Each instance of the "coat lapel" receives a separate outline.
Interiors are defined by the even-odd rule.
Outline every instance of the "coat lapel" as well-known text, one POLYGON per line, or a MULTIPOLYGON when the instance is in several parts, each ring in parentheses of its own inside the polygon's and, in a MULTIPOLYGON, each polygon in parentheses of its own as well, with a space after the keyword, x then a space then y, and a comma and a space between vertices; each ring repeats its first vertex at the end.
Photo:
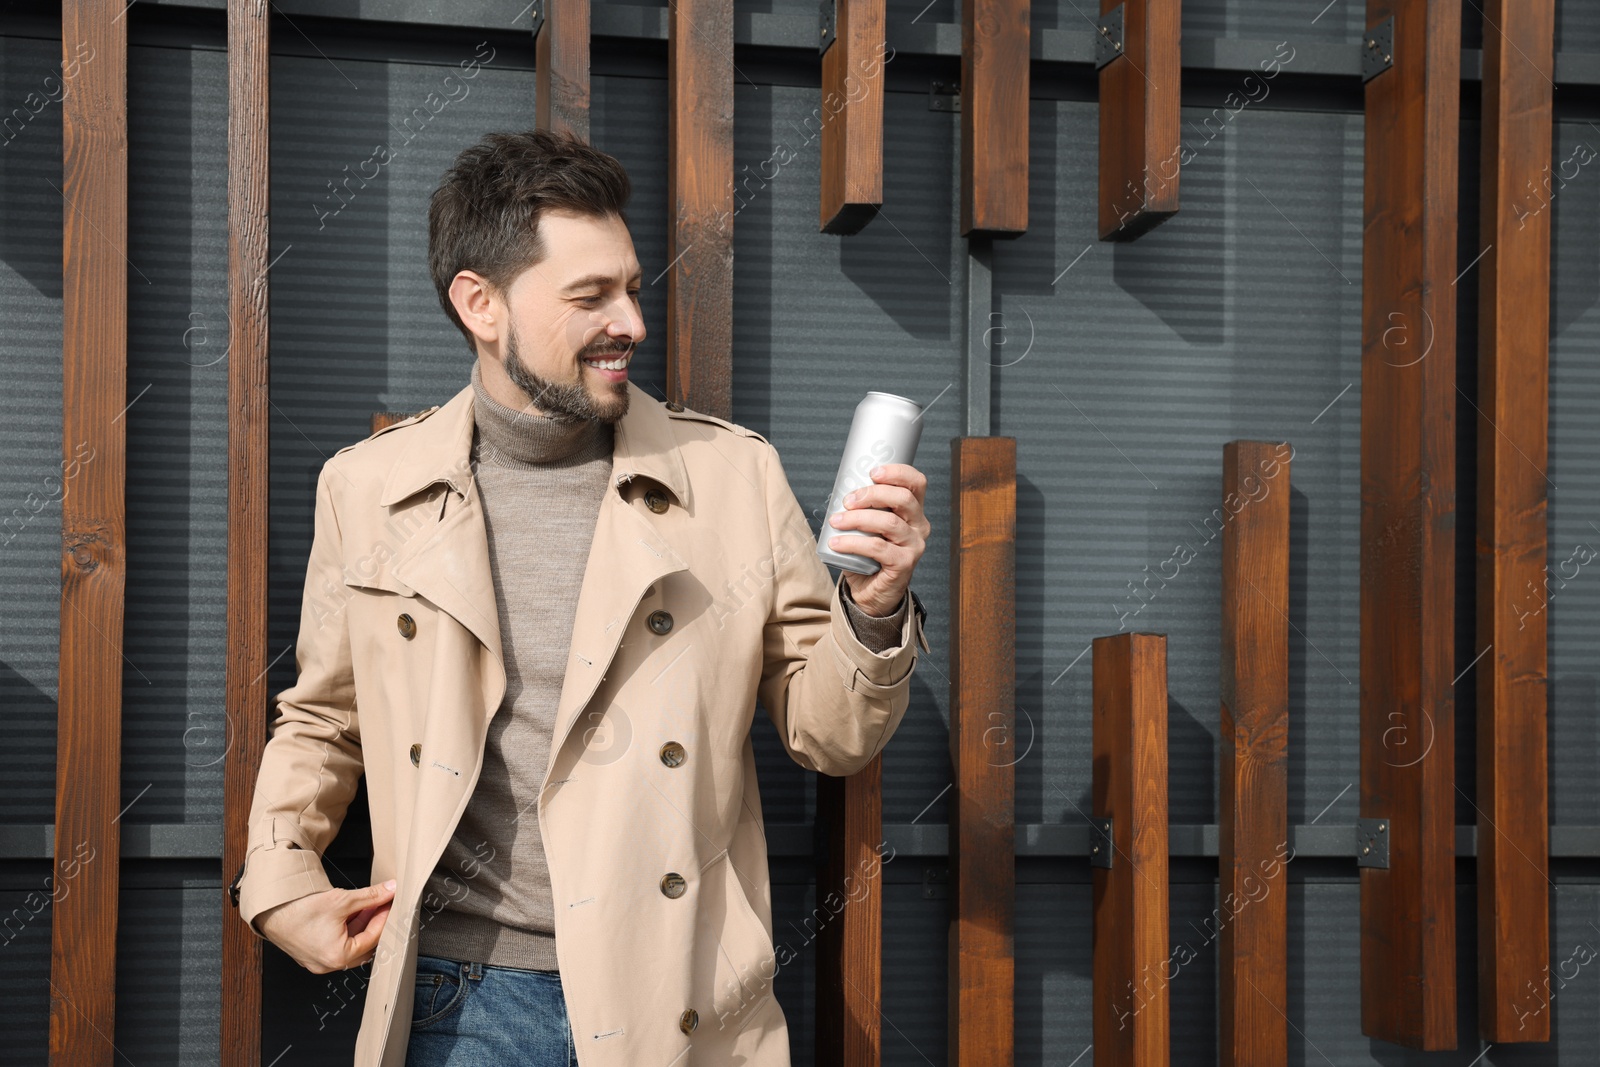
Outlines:
MULTIPOLYGON (((687 472, 663 404, 629 381, 629 412, 617 423, 611 475, 600 508, 580 592, 551 751, 558 751, 616 655, 627 625, 647 588, 664 576, 688 567, 642 510, 627 500, 623 490, 634 477, 646 477, 671 493, 677 506, 693 510, 687 472)), ((407 540, 395 559, 394 574, 469 630, 504 665, 485 524, 471 463, 474 389, 469 385, 432 415, 406 430, 409 442, 390 471, 378 503, 391 507, 442 481, 452 493, 434 519, 432 529, 407 540)), ((480 709, 485 726, 499 706, 487 704, 480 709)))

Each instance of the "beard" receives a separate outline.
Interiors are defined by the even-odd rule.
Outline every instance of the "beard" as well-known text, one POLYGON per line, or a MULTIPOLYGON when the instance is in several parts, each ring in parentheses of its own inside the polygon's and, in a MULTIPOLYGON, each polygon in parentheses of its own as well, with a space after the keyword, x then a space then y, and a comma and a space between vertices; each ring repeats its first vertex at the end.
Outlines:
MULTIPOLYGON (((508 331, 506 355, 503 364, 508 378, 528 396, 533 404, 548 417, 564 421, 585 419, 614 424, 626 414, 629 406, 629 395, 626 381, 607 383, 609 396, 604 400, 596 398, 582 380, 581 362, 577 383, 555 383, 539 377, 520 359, 515 328, 508 331)), ((587 348, 579 355, 590 354, 598 355, 618 351, 613 345, 587 348)))

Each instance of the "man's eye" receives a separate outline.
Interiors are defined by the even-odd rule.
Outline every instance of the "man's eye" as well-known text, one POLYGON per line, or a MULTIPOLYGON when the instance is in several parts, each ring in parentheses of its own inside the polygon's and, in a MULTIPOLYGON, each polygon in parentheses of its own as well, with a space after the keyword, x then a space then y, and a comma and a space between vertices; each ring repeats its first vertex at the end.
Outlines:
POLYGON ((587 296, 578 298, 578 302, 587 306, 592 306, 599 301, 600 297, 598 296, 587 296))

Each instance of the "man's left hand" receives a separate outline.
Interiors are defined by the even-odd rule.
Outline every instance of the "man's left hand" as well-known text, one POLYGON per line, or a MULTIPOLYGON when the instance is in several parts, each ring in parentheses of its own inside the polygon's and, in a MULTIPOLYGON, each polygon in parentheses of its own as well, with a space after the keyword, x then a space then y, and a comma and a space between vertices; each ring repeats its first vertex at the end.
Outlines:
POLYGON ((844 501, 846 510, 833 515, 831 525, 840 530, 852 529, 879 536, 831 535, 828 546, 837 552, 859 554, 878 561, 880 568, 873 576, 845 571, 844 576, 856 605, 869 615, 888 616, 898 608, 908 589, 915 566, 925 550, 931 527, 923 511, 927 480, 921 472, 907 464, 886 464, 871 471, 872 484, 852 492, 844 501))

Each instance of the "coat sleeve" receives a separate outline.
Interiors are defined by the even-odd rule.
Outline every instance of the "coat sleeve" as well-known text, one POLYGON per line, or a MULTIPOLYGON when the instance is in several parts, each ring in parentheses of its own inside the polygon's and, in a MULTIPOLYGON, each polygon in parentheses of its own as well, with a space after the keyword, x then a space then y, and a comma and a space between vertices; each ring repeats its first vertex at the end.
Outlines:
POLYGON ((296 652, 297 682, 277 696, 277 718, 263 752, 248 821, 247 856, 238 880, 237 904, 242 918, 260 936, 254 920, 268 908, 331 887, 320 857, 337 833, 363 770, 346 605, 349 592, 344 583, 341 538, 329 483, 337 474, 326 463, 319 474, 315 498, 313 538, 305 582, 296 652))
POLYGON ((919 646, 926 651, 921 610, 906 611, 897 645, 875 653, 860 640, 849 623, 841 599, 844 576, 830 582, 827 569, 815 552, 815 537, 788 482, 776 449, 764 441, 766 465, 764 488, 773 552, 773 596, 763 631, 763 661, 758 695, 791 758, 803 768, 832 776, 846 776, 860 771, 880 752, 898 726, 909 704, 909 685, 919 646))

